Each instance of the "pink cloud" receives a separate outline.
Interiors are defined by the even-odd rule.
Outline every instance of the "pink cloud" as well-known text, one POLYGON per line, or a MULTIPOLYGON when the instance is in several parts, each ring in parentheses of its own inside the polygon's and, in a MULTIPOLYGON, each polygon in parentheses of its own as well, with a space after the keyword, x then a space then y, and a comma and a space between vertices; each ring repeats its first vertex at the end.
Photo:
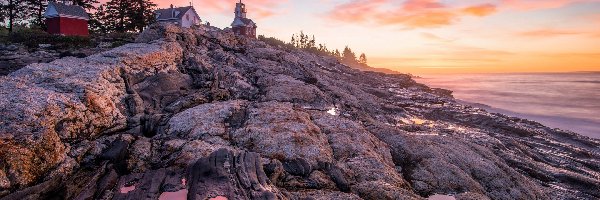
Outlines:
POLYGON ((425 9, 442 8, 446 7, 445 6, 435 0, 409 0, 405 2, 403 6, 404 10, 411 11, 417 11, 425 9))
POLYGON ((508 8, 512 9, 521 10, 532 10, 545 9, 558 8, 566 6, 575 3, 594 2, 598 0, 501 0, 501 5, 508 8))
POLYGON ((358 0, 347 3, 343 4, 337 6, 328 13, 329 17, 342 21, 349 21, 347 22, 356 21, 365 21, 369 20, 370 15, 369 17, 368 13, 374 13, 379 12, 378 8, 383 5, 388 1, 386 0, 358 0))
POLYGON ((337 21, 349 23, 363 23, 381 25, 399 25, 411 28, 427 28, 443 26, 452 24, 458 21, 465 16, 476 16, 481 17, 489 15, 496 12, 496 6, 491 4, 475 5, 464 7, 455 7, 443 4, 438 0, 409 0, 399 5, 395 5, 391 0, 356 0, 335 6, 327 15, 328 18, 337 21))
MULTIPOLYGON (((243 1, 246 5, 249 13, 249 17, 258 18, 265 18, 281 14, 284 12, 277 8, 281 5, 288 2, 285 0, 245 0, 243 1)), ((212 0, 196 0, 195 4, 198 8, 199 12, 206 14, 233 14, 236 2, 232 1, 212 0)))

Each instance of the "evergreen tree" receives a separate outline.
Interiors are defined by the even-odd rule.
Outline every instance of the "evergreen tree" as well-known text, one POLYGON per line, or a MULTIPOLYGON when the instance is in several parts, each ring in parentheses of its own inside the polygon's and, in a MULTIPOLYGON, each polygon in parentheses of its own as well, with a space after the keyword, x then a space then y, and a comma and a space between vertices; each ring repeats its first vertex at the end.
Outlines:
POLYGON ((101 12, 96 12, 95 16, 99 17, 98 22, 98 26, 93 26, 100 31, 111 32, 130 32, 137 31, 141 32, 147 26, 155 21, 155 17, 154 10, 156 6, 151 0, 111 0, 97 9, 101 12))
POLYGON ((24 14, 26 14, 27 6, 26 1, 20 0, 0 0, 0 9, 3 14, 3 18, 4 18, 3 22, 6 21, 8 28, 9 32, 12 32, 13 30, 14 25, 24 20, 28 17, 24 14))
POLYGON ((89 23, 91 31, 97 33, 105 33, 109 32, 108 28, 111 24, 110 25, 110 21, 106 20, 107 17, 105 9, 105 5, 101 5, 97 8, 95 13, 90 14, 90 19, 89 23))
POLYGON ((6 19, 7 14, 6 9, 4 4, 5 4, 4 0, 0 0, 0 24, 4 24, 3 23, 6 19))
POLYGON ((337 49, 336 49, 333 54, 333 56, 338 57, 336 58, 341 58, 341 54, 339 50, 337 49))
POLYGON ((312 39, 308 40, 307 44, 305 48, 308 49, 314 49, 316 46, 316 40, 314 35, 313 34, 312 39))
POLYGON ((299 36, 300 38, 299 42, 300 40, 300 45, 299 43, 298 48, 302 48, 301 49, 305 48, 305 47, 307 43, 307 37, 303 32, 302 30, 299 36))
POLYGON ((131 20, 130 15, 131 17, 131 10, 129 9, 132 5, 131 0, 111 0, 106 3, 104 8, 105 12, 102 21, 110 32, 127 32, 130 27, 132 27, 130 24, 131 20))
POLYGON ((39 27, 43 29, 46 29, 46 25, 44 21, 44 14, 48 4, 48 0, 26 0, 27 15, 26 17, 31 19, 30 24, 31 22, 31 25, 39 27))
POLYGON ((73 5, 78 5, 82 7, 88 11, 88 12, 91 11, 95 9, 95 7, 94 5, 99 3, 99 1, 97 0, 72 0, 73 5))
POLYGON ((140 32, 144 30, 144 28, 155 21, 155 17, 154 10, 157 5, 152 2, 153 1, 147 0, 133 0, 131 8, 131 12, 129 17, 131 21, 129 29, 132 30, 137 30, 140 32))
POLYGON ((288 45, 311 53, 327 56, 333 56, 341 60, 341 61, 354 63, 363 62, 366 64, 366 56, 363 54, 361 54, 361 60, 357 60, 356 54, 347 46, 345 48, 342 53, 337 49, 330 51, 325 44, 318 44, 314 35, 309 36, 309 34, 305 34, 302 30, 300 33, 292 35, 290 42, 288 45))
POLYGON ((343 51, 342 59, 345 61, 350 62, 356 62, 356 55, 347 45, 343 51))
POLYGON ((363 53, 362 53, 359 58, 358 63, 363 64, 367 64, 367 59, 365 54, 363 53))

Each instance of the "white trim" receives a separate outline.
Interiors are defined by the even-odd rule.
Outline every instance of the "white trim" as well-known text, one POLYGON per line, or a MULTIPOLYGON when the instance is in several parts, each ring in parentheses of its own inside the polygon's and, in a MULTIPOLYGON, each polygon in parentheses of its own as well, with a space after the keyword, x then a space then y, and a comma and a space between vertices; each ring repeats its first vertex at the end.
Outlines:
POLYGON ((62 18, 79 19, 89 21, 89 18, 77 16, 67 15, 61 14, 57 16, 46 16, 47 19, 56 18, 62 18))

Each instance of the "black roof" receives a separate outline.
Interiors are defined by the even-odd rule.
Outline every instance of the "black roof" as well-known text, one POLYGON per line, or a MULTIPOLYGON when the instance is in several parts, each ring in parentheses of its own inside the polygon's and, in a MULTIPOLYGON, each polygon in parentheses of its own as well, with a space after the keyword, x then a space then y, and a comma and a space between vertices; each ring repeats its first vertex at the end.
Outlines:
POLYGON ((258 26, 253 22, 254 21, 248 18, 244 18, 236 17, 234 20, 233 24, 232 22, 232 27, 246 26, 247 27, 249 26, 256 27, 258 26), (243 24, 244 25, 235 22, 238 20, 240 20, 243 24))
POLYGON ((245 23, 243 24, 250 25, 254 25, 255 23, 254 24, 253 20, 246 18, 241 18, 241 20, 245 23))
POLYGON ((89 15, 88 14, 83 7, 76 5, 68 5, 63 3, 55 2, 49 2, 48 5, 53 5, 59 15, 67 15, 89 19, 89 15))

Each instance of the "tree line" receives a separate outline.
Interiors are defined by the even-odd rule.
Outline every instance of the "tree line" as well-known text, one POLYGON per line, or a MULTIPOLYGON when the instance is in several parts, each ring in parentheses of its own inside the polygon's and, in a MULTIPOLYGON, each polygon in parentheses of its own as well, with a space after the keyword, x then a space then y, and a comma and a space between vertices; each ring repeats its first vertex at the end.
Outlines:
MULTIPOLYGON (((101 5, 98 0, 68 0, 74 5, 78 5, 84 8, 90 15, 90 31, 99 33, 120 32, 131 32, 142 31, 148 25, 154 22, 155 18, 154 11, 157 5, 150 0, 111 0, 101 5)), ((15 25, 28 25, 33 28, 46 29, 44 20, 44 16, 48 3, 55 0, 0 0, 0 23, 6 26, 9 32, 13 31, 15 25)))
POLYGON ((310 36, 311 35, 306 34, 302 31, 297 34, 293 34, 291 39, 289 43, 291 46, 311 52, 323 55, 333 56, 339 59, 344 62, 363 64, 367 64, 367 59, 366 54, 362 53, 357 57, 355 52, 348 46, 345 47, 341 53, 338 49, 333 50, 329 50, 326 44, 317 44, 316 40, 314 35, 310 36))

